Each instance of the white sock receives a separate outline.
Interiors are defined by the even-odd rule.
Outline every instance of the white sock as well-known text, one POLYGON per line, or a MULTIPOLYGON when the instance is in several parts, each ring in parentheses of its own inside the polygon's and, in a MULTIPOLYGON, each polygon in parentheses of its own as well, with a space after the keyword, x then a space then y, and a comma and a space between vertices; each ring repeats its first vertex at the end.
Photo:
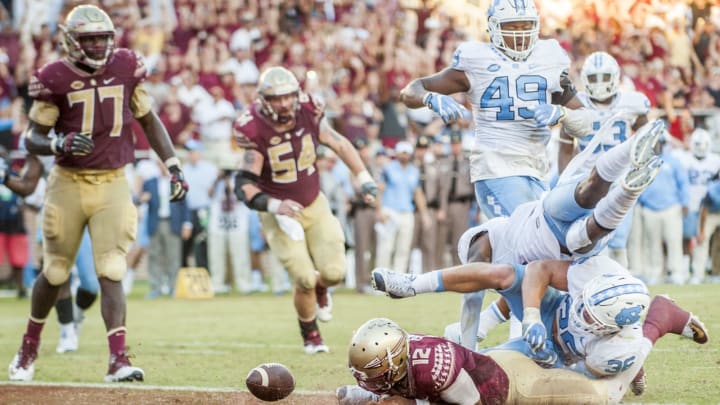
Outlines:
POLYGON ((490 306, 483 310, 480 315, 480 321, 477 334, 479 339, 485 339, 490 330, 491 330, 500 324, 506 322, 508 319, 504 317, 497 306, 496 302, 493 302, 490 306))
POLYGON ((412 286, 416 294, 426 293, 433 292, 440 292, 445 291, 444 286, 442 282, 442 270, 437 270, 417 275, 415 279, 412 282, 412 286))
POLYGON ((595 165, 597 173, 599 174, 601 178, 609 182, 612 182, 619 178, 627 169, 630 161, 631 140, 628 140, 601 154, 597 160, 595 165))
POLYGON ((622 187, 618 186, 611 189, 606 196, 599 201, 592 213, 597 224, 606 229, 612 230, 616 229, 623 220, 628 212, 632 207, 639 196, 642 192, 630 193, 622 187))

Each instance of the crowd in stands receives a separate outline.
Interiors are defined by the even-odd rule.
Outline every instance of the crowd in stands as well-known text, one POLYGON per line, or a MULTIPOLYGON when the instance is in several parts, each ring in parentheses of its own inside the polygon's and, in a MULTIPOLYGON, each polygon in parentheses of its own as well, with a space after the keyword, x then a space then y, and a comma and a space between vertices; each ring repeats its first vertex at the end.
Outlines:
MULTIPOLYGON (((440 161, 451 154, 451 133, 461 133, 466 150, 472 146, 472 123, 466 120, 448 127, 427 109, 409 110, 398 100, 399 91, 411 80, 448 66, 459 43, 471 39, 457 17, 448 14, 440 1, 405 2, 398 0, 108 0, 96 2, 110 13, 117 31, 115 46, 131 48, 143 56, 149 72, 146 84, 155 102, 155 107, 177 148, 186 150, 185 171, 191 186, 189 231, 178 230, 177 237, 183 240, 182 256, 181 265, 194 264, 210 268, 217 291, 227 291, 224 269, 231 267, 236 289, 245 294, 262 287, 260 283, 247 284, 251 273, 242 269, 271 268, 273 291, 280 293, 288 289, 279 264, 261 253, 267 251, 250 210, 234 209, 242 204, 229 192, 237 150, 233 145, 233 122, 252 101, 259 74, 266 66, 283 65, 296 74, 306 92, 322 102, 332 124, 358 147, 366 148, 375 176, 381 176, 383 165, 393 157, 398 142, 405 141, 416 147, 424 135, 434 146, 422 162, 440 161), (231 265, 213 263, 211 251, 224 256, 235 249, 218 250, 217 244, 242 240, 243 254, 231 257, 231 265), (239 229, 247 238, 226 235, 239 229)), ((537 2, 541 15, 541 37, 558 39, 573 61, 572 79, 580 90, 579 71, 586 55, 599 49, 611 53, 622 66, 623 88, 636 89, 649 96, 654 116, 666 117, 675 148, 688 147, 691 132, 697 127, 706 127, 713 137, 715 151, 720 149, 720 7, 707 0, 663 0, 607 1, 558 0, 537 2)), ((61 56, 59 21, 78 1, 29 1, 3 1, 0 10, 0 144, 13 151, 27 123, 27 86, 33 70, 61 56)), ((354 192, 344 169, 331 156, 321 155, 335 181, 324 182, 342 189, 335 203, 336 215, 346 218, 348 249, 353 247, 354 192)), ((158 168, 135 171, 139 204, 145 180, 162 175, 158 168)), ((148 144, 139 125, 135 128, 138 156, 147 157, 148 144)), ((172 276, 165 286, 156 285, 158 294, 172 289, 172 276)), ((466 214, 467 222, 480 220, 472 207, 466 214)), ((453 241, 448 240, 445 251, 452 252, 453 241)), ((367 289, 360 281, 356 286, 359 291, 367 289)), ((451 260, 442 251, 439 260, 451 260)), ((149 240, 146 249, 158 248, 149 240)))

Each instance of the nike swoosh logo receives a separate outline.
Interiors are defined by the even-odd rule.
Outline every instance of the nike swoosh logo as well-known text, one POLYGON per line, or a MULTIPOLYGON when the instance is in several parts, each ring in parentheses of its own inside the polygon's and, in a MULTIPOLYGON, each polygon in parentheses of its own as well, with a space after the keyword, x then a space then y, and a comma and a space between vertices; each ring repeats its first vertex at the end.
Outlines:
POLYGON ((301 136, 304 132, 304 128, 303 128, 299 129, 299 130, 295 132, 295 134, 297 137, 301 136))
POLYGON ((103 83, 107 85, 108 84, 115 80, 115 79, 113 76, 112 78, 106 79, 103 80, 103 83))

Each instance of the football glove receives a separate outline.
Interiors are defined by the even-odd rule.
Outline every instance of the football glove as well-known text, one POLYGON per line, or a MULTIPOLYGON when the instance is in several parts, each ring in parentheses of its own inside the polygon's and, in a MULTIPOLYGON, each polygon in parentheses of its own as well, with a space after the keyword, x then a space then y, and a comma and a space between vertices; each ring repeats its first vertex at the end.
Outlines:
POLYGON ((431 110, 438 114, 442 118, 444 123, 455 121, 462 117, 466 117, 470 115, 467 109, 456 101, 450 96, 432 92, 428 92, 423 99, 423 103, 431 110))
POLYGON ((542 322, 538 308, 529 307, 524 309, 522 326, 523 334, 522 336, 524 341, 527 342, 532 351, 537 351, 543 348, 545 344, 547 332, 546 328, 542 322))
POLYGON ((82 134, 73 131, 66 134, 58 134, 56 138, 51 143, 51 150, 56 155, 62 155, 85 156, 90 154, 94 148, 94 143, 90 135, 91 134, 82 134))
POLYGON ((531 351, 529 357, 537 364, 544 368, 551 368, 555 366, 558 360, 558 356, 555 351, 544 346, 539 350, 535 351, 531 351))
POLYGON ((533 117, 536 123, 536 127, 552 126, 558 123, 562 119, 565 114, 565 109, 561 106, 550 104, 540 104, 531 110, 533 113, 533 117))
POLYGON ((188 191, 189 187, 184 177, 184 175, 180 167, 174 165, 167 168, 171 175, 170 186, 170 202, 183 201, 188 191))

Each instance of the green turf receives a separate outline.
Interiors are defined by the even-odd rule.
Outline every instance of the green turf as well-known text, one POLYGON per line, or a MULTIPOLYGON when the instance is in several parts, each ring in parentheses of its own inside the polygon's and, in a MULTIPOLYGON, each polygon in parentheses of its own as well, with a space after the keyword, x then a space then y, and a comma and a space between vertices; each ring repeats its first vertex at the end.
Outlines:
MULTIPOLYGON (((222 297, 207 301, 182 301, 165 298, 149 301, 142 298, 147 287, 140 285, 128 302, 128 340, 134 363, 146 369, 146 384, 174 386, 243 387, 246 374, 254 366, 263 362, 282 362, 294 372, 299 390, 329 390, 352 381, 346 367, 346 347, 353 329, 369 318, 383 316, 392 318, 408 330, 431 334, 442 334, 445 324, 456 321, 459 314, 460 295, 450 294, 427 295, 405 300, 391 300, 382 296, 360 295, 347 291, 338 291, 334 296, 334 320, 320 327, 332 353, 309 356, 304 354, 290 296, 277 297, 267 294, 222 297)), ((720 399, 720 355, 716 338, 720 338, 720 285, 710 285, 679 287, 665 286, 652 289, 654 293, 668 293, 681 305, 700 315, 710 329, 711 341, 703 347, 675 336, 666 337, 657 344, 646 363, 649 389, 642 397, 627 396, 628 401, 648 403, 718 403, 720 399)), ((99 306, 95 305, 89 312, 83 325, 80 350, 76 353, 60 355, 54 351, 58 336, 58 329, 53 312, 43 335, 44 340, 36 366, 36 381, 101 383, 107 364, 107 347, 99 306)), ((10 361, 20 342, 29 309, 29 300, 0 299, 0 365, 10 361)), ((485 344, 497 344, 507 335, 507 326, 502 326, 491 333, 485 344)))

